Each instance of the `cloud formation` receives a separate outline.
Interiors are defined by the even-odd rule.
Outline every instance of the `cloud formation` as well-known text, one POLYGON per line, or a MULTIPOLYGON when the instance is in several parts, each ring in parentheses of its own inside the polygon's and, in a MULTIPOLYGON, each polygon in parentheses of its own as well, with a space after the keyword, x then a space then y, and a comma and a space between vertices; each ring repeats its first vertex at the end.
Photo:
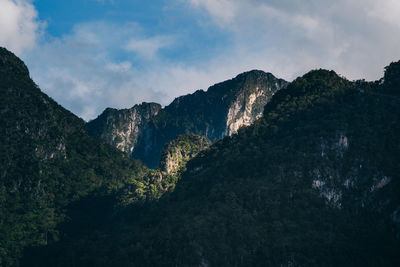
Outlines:
POLYGON ((48 94, 65 107, 86 120, 93 119, 107 107, 128 108, 143 101, 160 103, 164 105, 169 104, 175 97, 192 92, 196 89, 209 87, 210 78, 216 81, 220 78, 219 71, 210 76, 208 69, 200 69, 164 59, 158 53, 159 49, 171 46, 176 36, 159 35, 161 36, 144 37, 141 27, 134 23, 129 23, 122 25, 107 22, 97 21, 75 25, 71 33, 60 38, 54 38, 42 43, 38 49, 29 52, 24 58, 31 70, 31 75, 43 91, 48 94), (116 58, 115 54, 121 54, 120 59, 116 58))
MULTIPOLYGON (((31 75, 43 90, 73 112, 85 119, 92 119, 108 106, 117 107, 129 107, 136 103, 146 100, 150 102, 155 93, 152 88, 150 89, 139 86, 140 80, 136 80, 140 72, 129 60, 129 55, 125 55, 126 59, 117 60, 111 54, 117 50, 123 51, 132 41, 137 31, 137 25, 129 23, 123 26, 102 22, 90 22, 76 25, 70 34, 57 38, 53 38, 41 44, 39 49, 32 51, 26 56, 26 60, 31 68, 31 75)), ((147 57, 149 52, 145 50, 135 49, 135 55, 147 57)))
MULTIPOLYGON (((341 0, 333 1, 307 0, 182 0, 168 1, 168 6, 152 15, 160 17, 160 22, 150 26, 141 21, 91 21, 75 23, 74 27, 59 37, 55 37, 43 32, 45 23, 38 20, 38 12, 29 0, 0 0, 0 44, 22 56, 30 69, 33 78, 44 91, 65 107, 86 120, 93 119, 107 107, 127 108, 143 101, 168 104, 176 97, 233 77, 244 71, 260 69, 270 72, 279 77, 291 80, 314 68, 332 69, 351 79, 365 78, 372 80, 380 78, 383 73, 383 67, 400 58, 400 2, 396 0, 341 0), (216 48, 212 53, 210 47, 216 48)), ((119 6, 117 0, 113 6, 119 6)))
POLYGON ((155 59, 159 50, 167 47, 172 45, 174 41, 172 37, 170 36, 165 36, 159 35, 161 36, 157 36, 149 38, 142 39, 134 38, 130 39, 126 46, 125 47, 127 51, 135 52, 137 55, 146 59, 155 59))
POLYGON ((187 0, 194 9, 201 9, 207 12, 216 25, 232 32, 234 36, 234 44, 233 53, 239 53, 244 59, 255 58, 255 64, 276 69, 284 76, 292 78, 312 68, 317 68, 321 67, 334 69, 352 79, 362 78, 377 79, 382 75, 383 67, 393 60, 400 59, 400 2, 395 0, 351 0, 324 1, 316 0, 305 1, 295 0, 250 0, 246 1, 234 0, 218 0, 214 1, 204 0, 187 0), (263 64, 256 59, 255 54, 258 54, 258 59, 270 62, 263 64))
POLYGON ((43 24, 38 22, 38 15, 36 10, 33 5, 29 2, 21 0, 0 0, 0 46, 8 47, 16 53, 19 54, 26 49, 30 49, 34 47, 41 32, 43 24))

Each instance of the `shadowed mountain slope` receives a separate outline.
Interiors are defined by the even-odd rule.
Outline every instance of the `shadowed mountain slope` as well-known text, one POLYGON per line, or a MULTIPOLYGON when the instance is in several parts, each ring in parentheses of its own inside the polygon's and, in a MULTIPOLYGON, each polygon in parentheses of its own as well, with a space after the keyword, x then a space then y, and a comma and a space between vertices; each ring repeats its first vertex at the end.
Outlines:
POLYGON ((277 92, 265 108, 263 118, 232 136, 219 141, 189 162, 174 191, 166 194, 157 201, 139 205, 133 203, 116 213, 113 227, 100 232, 64 240, 56 245, 37 250, 26 259, 30 266, 94 266, 400 266, 400 171, 398 161, 400 157, 400 89, 397 75, 386 75, 390 73, 399 73, 399 64, 395 63, 386 69, 384 82, 351 82, 339 76, 334 71, 314 70, 297 79, 286 88, 277 92))
POLYGON ((89 194, 108 194, 122 186, 124 179, 132 175, 134 168, 142 168, 115 148, 104 144, 87 135, 84 121, 62 107, 42 92, 30 78, 28 70, 23 62, 5 48, 0 48, 0 266, 17 266, 22 249, 26 246, 37 245, 43 245, 58 239, 59 234, 55 228, 57 224, 65 220, 65 209, 67 205, 89 194))

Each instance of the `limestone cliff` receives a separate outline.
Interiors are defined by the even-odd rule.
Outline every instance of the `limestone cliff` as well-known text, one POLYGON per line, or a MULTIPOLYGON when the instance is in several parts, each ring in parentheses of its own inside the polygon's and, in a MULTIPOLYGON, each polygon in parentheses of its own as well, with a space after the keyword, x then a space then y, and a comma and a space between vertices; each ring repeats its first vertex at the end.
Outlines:
POLYGON ((180 169, 185 167, 186 162, 197 155, 198 153, 207 148, 211 145, 211 142, 206 138, 202 136, 188 134, 186 135, 181 135, 172 141, 166 144, 163 152, 161 157, 160 166, 160 170, 168 174, 172 174, 177 173, 180 169))
POLYGON ((235 134, 240 127, 249 125, 262 116, 264 107, 276 92, 286 86, 287 82, 262 71, 254 70, 249 72, 243 73, 232 79, 212 86, 207 91, 199 90, 194 93, 176 98, 172 103, 161 110, 154 118, 150 124, 144 135, 140 136, 136 147, 132 153, 133 157, 140 159, 145 162, 148 166, 154 168, 158 165, 164 144, 174 139, 181 134, 190 133, 207 137, 209 140, 214 141, 221 139, 225 136, 235 134))
POLYGON ((116 147, 120 150, 127 153, 131 153, 138 139, 139 134, 146 128, 150 120, 158 113, 161 108, 161 105, 154 103, 147 103, 143 102, 142 104, 136 105, 129 109, 122 109, 120 110, 108 108, 94 120, 87 123, 87 128, 90 135, 102 139, 106 142, 116 147))
POLYGON ((178 182, 181 178, 181 175, 185 172, 187 163, 201 152, 205 150, 211 146, 211 142, 206 137, 189 134, 179 136, 165 145, 160 162, 160 169, 145 169, 135 178, 128 179, 118 198, 121 205, 125 207, 137 202, 142 202, 160 199, 166 192, 173 192, 178 182))
POLYGON ((137 105, 130 109, 125 110, 107 109, 96 119, 88 123, 89 134, 101 139, 123 151, 129 153, 135 158, 142 160, 147 165, 152 168, 157 168, 165 144, 183 134, 194 134, 207 137, 211 142, 221 139, 225 136, 235 134, 240 127, 249 125, 262 116, 264 107, 275 93, 287 85, 286 81, 276 78, 272 74, 257 70, 243 73, 232 79, 212 86, 207 91, 199 90, 191 94, 176 98, 171 104, 162 109, 159 105, 154 103, 137 105))
POLYGON ((253 71, 252 73, 242 74, 247 76, 247 80, 244 84, 243 89, 239 91, 235 98, 230 105, 226 117, 226 127, 224 135, 231 135, 237 133, 238 129, 243 126, 248 126, 261 117, 263 112, 264 107, 268 102, 276 91, 287 85, 281 80, 275 80, 268 74, 258 71, 253 71))

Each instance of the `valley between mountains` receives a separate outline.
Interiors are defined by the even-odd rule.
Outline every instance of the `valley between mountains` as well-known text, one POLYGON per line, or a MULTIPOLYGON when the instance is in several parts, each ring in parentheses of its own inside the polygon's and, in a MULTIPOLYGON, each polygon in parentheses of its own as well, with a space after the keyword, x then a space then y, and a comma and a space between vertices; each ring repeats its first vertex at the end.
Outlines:
POLYGON ((28 69, 20 59, 4 48, 0 49, 0 267, 47 266, 51 267, 84 266, 375 266, 400 266, 400 61, 391 63, 385 68, 384 77, 377 81, 350 81, 331 70, 313 70, 290 82, 277 78, 273 74, 255 70, 240 74, 232 79, 175 99, 172 103, 164 107, 156 103, 135 104, 129 109, 107 109, 94 120, 86 122, 65 109, 41 91, 30 77, 28 69))

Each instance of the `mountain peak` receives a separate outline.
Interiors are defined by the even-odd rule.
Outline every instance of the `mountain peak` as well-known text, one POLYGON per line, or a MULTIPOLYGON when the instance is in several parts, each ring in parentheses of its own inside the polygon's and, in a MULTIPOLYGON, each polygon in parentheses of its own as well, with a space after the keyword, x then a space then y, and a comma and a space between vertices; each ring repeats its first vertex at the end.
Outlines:
POLYGON ((143 102, 141 104, 137 104, 128 109, 121 109, 107 108, 95 119, 87 123, 88 133, 93 136, 104 140, 108 143, 127 153, 131 153, 141 132, 145 129, 150 121, 161 109, 161 105, 157 103, 149 102, 151 103, 143 102))
POLYGON ((114 113, 127 112, 131 112, 135 110, 140 110, 153 109, 157 110, 161 109, 161 105, 157 103, 153 102, 143 102, 140 104, 136 104, 130 108, 116 109, 118 108, 107 107, 95 120, 103 116, 114 113))
POLYGON ((278 90, 287 86, 287 82, 261 70, 252 70, 240 74, 229 80, 214 85, 205 90, 198 90, 193 93, 175 98, 172 103, 163 108, 158 104, 144 102, 129 109, 107 109, 96 119, 87 124, 89 134, 101 139, 125 152, 129 153, 132 157, 140 159, 150 167, 154 167, 158 165, 164 144, 183 134, 194 134, 203 136, 213 141, 220 139, 227 135, 235 134, 240 127, 250 125, 261 116, 265 105, 278 90))
POLYGON ((384 82, 385 80, 385 87, 391 87, 396 88, 395 91, 399 91, 400 89, 400 61, 396 61, 398 62, 392 62, 389 66, 385 67, 384 82))
POLYGON ((140 104, 138 104, 132 107, 131 109, 136 107, 137 108, 145 109, 148 108, 154 108, 159 110, 160 108, 161 110, 161 105, 159 103, 151 102, 143 102, 140 104))
POLYGON ((252 76, 266 76, 275 77, 272 73, 263 71, 263 70, 262 70, 255 69, 248 71, 238 74, 235 78, 236 80, 236 78, 252 76))
POLYGON ((18 75, 22 75, 28 77, 29 77, 29 72, 27 67, 21 59, 20 59, 14 54, 5 48, 1 47, 0 48, 0 73, 5 74, 5 73, 9 74, 13 74, 13 76, 18 75))

